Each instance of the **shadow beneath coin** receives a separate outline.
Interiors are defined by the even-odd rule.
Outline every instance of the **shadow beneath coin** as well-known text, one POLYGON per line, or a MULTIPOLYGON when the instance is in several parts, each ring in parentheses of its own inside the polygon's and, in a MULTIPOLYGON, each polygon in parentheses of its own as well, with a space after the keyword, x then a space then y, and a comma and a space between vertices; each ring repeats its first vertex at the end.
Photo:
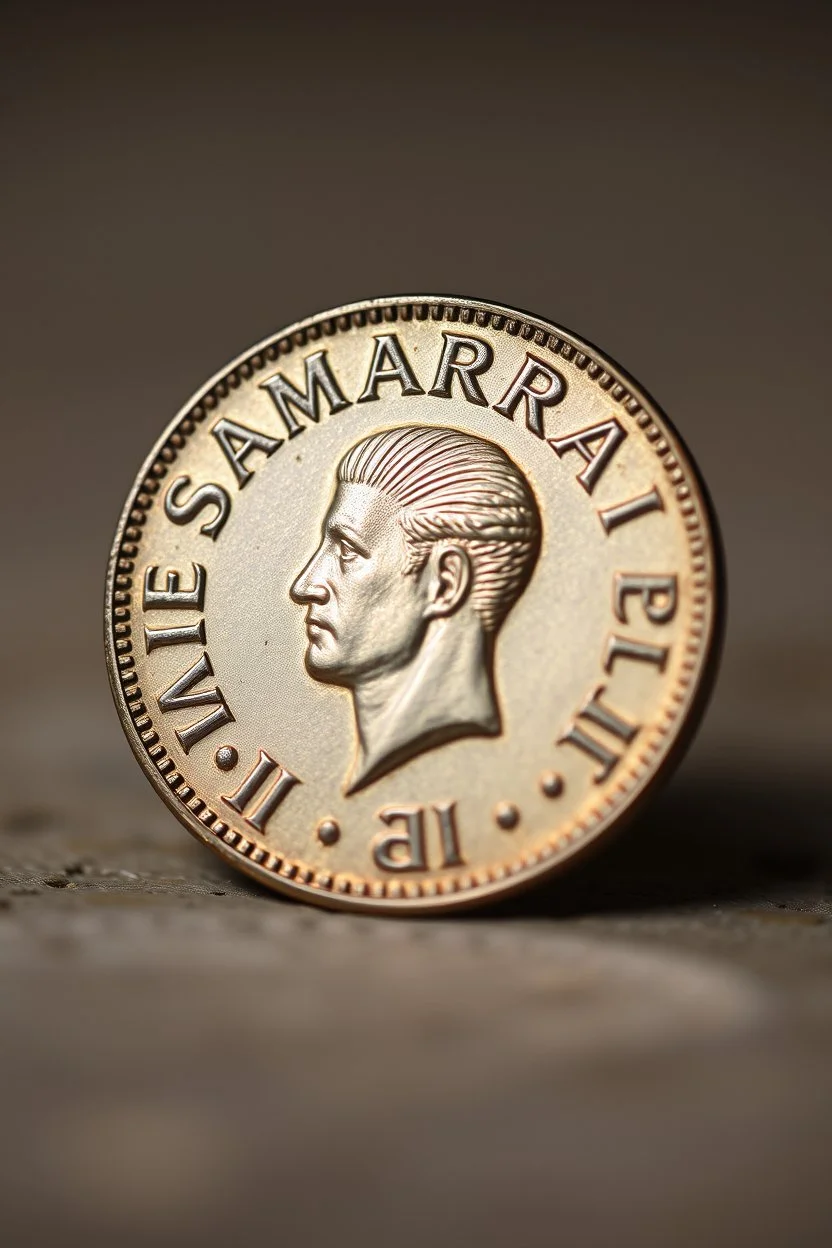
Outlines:
POLYGON ((815 889, 832 879, 832 843, 827 832, 832 793, 829 785, 801 778, 792 782, 749 772, 734 775, 679 775, 618 834, 600 842, 595 854, 498 908, 503 915, 563 917, 644 911, 735 900, 774 899, 808 885, 815 889))

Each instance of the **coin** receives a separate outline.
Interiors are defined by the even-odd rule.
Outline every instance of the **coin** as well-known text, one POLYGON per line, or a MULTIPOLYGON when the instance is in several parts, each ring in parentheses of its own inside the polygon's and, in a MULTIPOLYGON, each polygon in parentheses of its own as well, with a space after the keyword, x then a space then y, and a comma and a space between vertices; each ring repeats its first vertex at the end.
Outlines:
POLYGON ((122 725, 145 774, 186 827, 226 860, 271 888, 326 906, 394 913, 445 910, 485 901, 529 884, 569 862, 626 816, 679 756, 701 714, 714 671, 721 630, 719 540, 707 497, 689 453, 652 398, 611 359, 570 332, 536 316, 478 299, 419 296, 369 300, 314 316, 253 347, 216 375, 187 402, 154 447, 129 494, 111 553, 105 607, 108 670, 122 725))

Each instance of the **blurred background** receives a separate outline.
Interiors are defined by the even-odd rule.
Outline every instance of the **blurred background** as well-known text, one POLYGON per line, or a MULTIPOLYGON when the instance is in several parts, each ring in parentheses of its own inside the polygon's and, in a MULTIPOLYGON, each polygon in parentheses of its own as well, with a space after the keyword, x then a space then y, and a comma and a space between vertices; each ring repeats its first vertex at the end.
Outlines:
POLYGON ((0 1233, 5 1244, 215 1244, 267 1233, 288 1243, 409 1244, 826 1245, 832 1229, 827 1157, 832 1140, 832 932, 829 750, 832 733, 829 454, 830 14, 825 6, 453 4, 7 4, 0 15, 0 214, 3 417, 0 823, 0 1233), (723 674, 701 733, 669 788, 620 839, 548 888, 488 915, 402 923, 320 913, 260 893, 187 838, 138 773, 109 699, 101 643, 103 576, 116 517, 139 464, 162 427, 201 382, 249 344, 310 313, 367 296, 419 291, 485 296, 548 316, 601 346, 649 388, 687 440, 709 483, 724 530, 731 594, 723 674))

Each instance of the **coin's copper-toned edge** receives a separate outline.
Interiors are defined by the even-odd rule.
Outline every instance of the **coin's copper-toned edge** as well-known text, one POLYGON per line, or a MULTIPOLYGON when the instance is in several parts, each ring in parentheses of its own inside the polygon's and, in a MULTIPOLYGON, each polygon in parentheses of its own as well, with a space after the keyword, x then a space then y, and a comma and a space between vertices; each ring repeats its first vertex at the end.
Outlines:
POLYGON ((421 295, 387 297, 356 302, 305 319, 247 349, 209 379, 174 416, 145 460, 122 511, 107 568, 105 610, 105 643, 109 681, 118 713, 135 756, 151 783, 168 805, 170 793, 180 799, 173 812, 198 840, 218 852, 228 863, 272 889, 331 908, 381 914, 432 914, 501 900, 566 867, 578 852, 632 820, 649 794, 669 777, 698 727, 713 685, 724 632, 724 556, 712 502, 694 461, 675 427, 649 393, 607 354, 562 327, 520 310, 487 300, 421 295), (665 450, 684 471, 685 485, 700 509, 695 535, 710 558, 711 574, 707 595, 708 625, 699 638, 696 669, 688 679, 689 701, 670 745, 660 750, 625 789, 627 805, 593 821, 567 848, 559 848, 556 861, 538 855, 508 882, 504 875, 481 883, 472 879, 465 891, 392 897, 346 894, 290 876, 286 878, 261 863, 279 857, 227 828, 215 815, 201 823, 196 815, 210 813, 169 759, 169 767, 151 757, 153 728, 142 736, 135 720, 151 723, 143 704, 130 652, 120 652, 115 635, 118 610, 129 604, 133 565, 143 522, 139 500, 158 491, 159 483, 186 437, 233 385, 267 360, 274 360, 311 341, 365 325, 396 321, 400 317, 486 325, 550 349, 581 367, 598 366, 604 388, 645 430, 655 416, 663 427, 665 450), (181 432, 186 421, 193 427, 181 432))

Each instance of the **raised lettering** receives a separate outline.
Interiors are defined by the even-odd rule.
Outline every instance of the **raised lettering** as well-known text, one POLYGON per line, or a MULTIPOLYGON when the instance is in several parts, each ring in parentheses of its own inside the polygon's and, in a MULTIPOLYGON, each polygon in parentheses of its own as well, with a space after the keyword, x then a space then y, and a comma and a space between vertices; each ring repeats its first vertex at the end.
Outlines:
POLYGON ((500 401, 494 405, 494 410, 512 420, 514 412, 520 402, 525 398, 526 404, 526 424, 528 429, 542 439, 544 435, 542 409, 557 404, 565 397, 566 383, 561 374, 531 353, 527 353, 525 362, 500 401), (544 383, 544 389, 536 389, 534 384, 544 383))
POLYGON ((194 587, 190 590, 179 589, 180 575, 178 571, 168 570, 165 590, 156 590, 155 585, 155 577, 160 568, 150 565, 145 572, 143 590, 143 609, 194 609, 202 612, 204 605, 206 571, 204 566, 194 563, 192 567, 194 575, 194 587))
POLYGON ((228 518, 231 508, 231 502, 227 491, 217 484, 211 483, 200 486, 187 500, 178 501, 177 494, 181 500, 182 491, 191 485, 191 477, 181 476, 172 482, 166 493, 164 501, 164 510, 167 517, 176 525, 184 525, 195 519, 208 505, 217 507, 216 514, 201 525, 200 532, 215 540, 228 518))
MULTIPOLYGON (((578 712, 576 719, 584 719, 625 743, 630 743, 636 736, 640 727, 624 719, 601 701, 606 688, 600 684, 578 712)), ((594 783, 601 783, 606 779, 620 760, 621 756, 589 734, 574 721, 560 739, 558 743, 569 743, 578 748, 600 765, 593 776, 594 783)))
POLYGON ((660 671, 664 671, 670 649, 614 635, 608 639, 604 661, 604 669, 607 673, 611 673, 616 659, 627 658, 637 661, 654 663, 660 671))
POLYGON ((578 713, 580 718, 584 718, 627 743, 633 740, 639 730, 639 726, 631 724, 602 703, 600 699, 605 692, 605 686, 600 684, 578 713))
POLYGON ((193 692, 195 686, 202 680, 214 674, 208 653, 203 651, 202 656, 165 691, 156 698, 160 709, 164 713, 179 709, 201 706, 216 706, 215 710, 204 718, 175 733, 185 753, 188 754, 193 746, 223 725, 235 721, 219 688, 193 692))
POLYGON ((429 393, 435 397, 451 399, 454 376, 459 378, 465 398, 471 403, 487 407, 487 400, 477 380, 478 376, 489 369, 493 361, 493 350, 487 342, 474 336, 449 333, 443 333, 444 345, 433 386, 429 393), (466 360, 459 359, 463 350, 474 353, 466 360))
POLYGON ((254 474, 246 465, 245 461, 252 451, 259 450, 269 458, 283 443, 283 439, 275 439, 257 431, 224 418, 213 425, 212 432, 224 453, 233 470, 240 488, 244 487, 254 474))
POLYGON ((442 867, 462 866, 464 861, 460 852, 458 833, 456 825, 455 801, 434 805, 432 809, 436 815, 438 820, 443 858, 442 867))
POLYGON ((574 745, 599 764, 599 769, 593 776, 594 783, 601 783, 609 775, 622 757, 591 736, 574 722, 560 739, 559 743, 566 743, 574 745))
POLYGON ((195 643, 204 645, 206 640, 205 631, 205 621, 201 620, 196 624, 182 625, 164 628, 144 627, 144 633, 146 650, 148 653, 161 646, 195 643))
POLYGON ((326 350, 311 353, 305 360, 305 391, 300 391, 280 372, 259 384, 270 394, 278 409, 286 427, 290 439, 303 432, 304 426, 299 423, 289 405, 294 407, 314 423, 319 422, 319 390, 326 397, 331 413, 338 412, 351 405, 340 390, 328 364, 326 350))
POLYGON ((216 540, 231 511, 231 501, 226 490, 220 485, 213 484, 203 485, 193 491, 190 497, 178 503, 176 495, 181 498, 183 489, 187 489, 191 482, 191 477, 178 477, 170 485, 165 496, 165 515, 175 524, 188 524, 207 507, 216 507, 218 513, 201 525, 200 532, 216 540))
POLYGON ((592 493, 604 470, 627 435, 617 420, 611 418, 610 420, 584 429, 566 437, 557 439, 548 439, 549 444, 560 458, 570 450, 576 450, 585 461, 585 466, 576 478, 588 494, 592 493), (600 441, 601 444, 593 451, 592 446, 600 441))
POLYGON ((222 801, 236 812, 243 815, 247 823, 260 833, 264 832, 270 818, 284 799, 291 788, 300 783, 299 779, 260 748, 257 762, 233 794, 222 797, 222 801), (250 816, 245 814, 245 809, 273 776, 276 777, 250 816))
POLYGON ((645 614, 649 621, 655 624, 665 624, 672 620, 677 609, 678 591, 676 576, 637 575, 620 573, 614 573, 613 604, 616 617, 623 623, 628 623, 626 598, 630 595, 638 593, 645 614))
MULTIPOLYGON (((389 807, 379 811, 379 818, 388 826, 401 821, 405 822, 405 831, 377 838, 373 848, 373 858, 377 866, 384 870, 400 872, 427 869, 426 826, 426 807, 415 806, 389 807)), ((431 808, 437 822, 442 859, 440 869, 465 865, 460 850, 456 819, 456 801, 433 804, 431 808)))
POLYGON ((380 869, 397 872, 418 871, 427 869, 425 834, 424 808, 418 805, 397 807, 387 807, 379 812, 379 818, 387 827, 403 821, 406 830, 402 833, 392 833, 377 839, 372 851, 373 860, 380 869), (396 850, 403 850, 403 854, 393 855, 396 850))
POLYGON ((619 526, 655 510, 664 510, 664 503, 658 491, 654 486, 648 493, 636 497, 624 503, 598 511, 599 518, 607 534, 619 526))
POLYGON ((382 382, 396 381, 400 383, 402 395, 409 396, 425 393, 418 383, 395 333, 375 336, 374 353, 364 390, 358 398, 357 403, 378 400, 378 385, 382 382))

